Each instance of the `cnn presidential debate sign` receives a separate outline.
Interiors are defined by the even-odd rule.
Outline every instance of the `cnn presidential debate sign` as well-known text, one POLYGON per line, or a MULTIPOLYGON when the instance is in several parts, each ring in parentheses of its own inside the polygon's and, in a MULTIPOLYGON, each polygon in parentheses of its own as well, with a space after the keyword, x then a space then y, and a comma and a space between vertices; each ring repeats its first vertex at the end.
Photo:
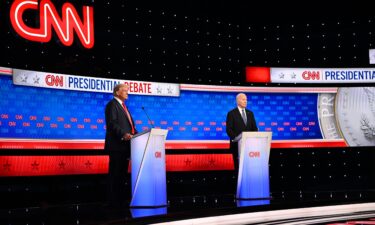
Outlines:
POLYGON ((262 82, 266 83, 270 82, 275 83, 375 83, 375 68, 283 68, 271 67, 273 68, 265 67, 246 67, 246 80, 249 82, 262 82))
POLYGON ((152 95, 163 96, 179 96, 179 85, 168 83, 147 82, 139 81, 120 80, 77 76, 33 71, 14 69, 13 72, 13 83, 17 85, 21 85, 39 87, 70 90, 83 91, 95 92, 112 93, 114 87, 118 84, 123 83, 128 85, 130 94, 152 95))
POLYGON ((327 68, 323 69, 313 68, 271 68, 271 81, 275 83, 364 83, 375 82, 375 69, 369 68, 344 68, 327 68))

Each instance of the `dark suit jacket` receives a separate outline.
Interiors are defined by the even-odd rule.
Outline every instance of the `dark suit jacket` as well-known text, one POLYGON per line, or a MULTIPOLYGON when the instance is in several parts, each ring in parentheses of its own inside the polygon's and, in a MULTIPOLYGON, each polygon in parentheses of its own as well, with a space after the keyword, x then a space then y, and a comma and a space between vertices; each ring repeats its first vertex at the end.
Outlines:
MULTIPOLYGON (((113 99, 107 103, 105 110, 106 128, 105 146, 105 150, 110 152, 117 151, 126 151, 128 156, 130 156, 130 146, 129 141, 124 141, 122 139, 126 133, 131 133, 131 126, 127 116, 122 106, 116 99, 113 99)), ((136 125, 131 117, 134 126, 136 125)))
POLYGON ((247 120, 247 124, 245 124, 237 107, 227 113, 226 126, 226 131, 231 140, 233 140, 233 139, 244 131, 258 131, 258 130, 254 116, 253 112, 247 109, 245 109, 247 120))
POLYGON ((237 107, 228 112, 226 120, 226 130, 227 134, 230 138, 230 143, 231 149, 233 154, 238 155, 237 152, 237 143, 232 142, 233 139, 244 131, 258 131, 258 130, 254 116, 253 112, 247 109, 245 109, 247 120, 247 124, 245 124, 237 107))

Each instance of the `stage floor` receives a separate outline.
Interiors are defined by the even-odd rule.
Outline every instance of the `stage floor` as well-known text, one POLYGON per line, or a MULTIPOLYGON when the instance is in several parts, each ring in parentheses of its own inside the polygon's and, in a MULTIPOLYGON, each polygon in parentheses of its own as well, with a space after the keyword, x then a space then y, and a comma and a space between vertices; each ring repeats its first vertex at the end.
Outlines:
POLYGON ((337 224, 375 224, 375 199, 372 194, 361 192, 361 196, 354 198, 344 198, 336 198, 331 195, 326 196, 322 194, 311 198, 278 198, 267 200, 237 201, 233 195, 211 196, 188 196, 169 199, 167 207, 141 209, 143 208, 132 209, 126 206, 115 208, 110 208, 103 202, 41 202, 32 206, 18 206, 13 202, 10 207, 1 207, 0 212, 0 224, 15 225, 19 224, 67 225, 73 224, 77 225, 134 224, 156 224, 160 223, 167 224, 337 224), (362 220, 366 223, 355 223, 362 220), (368 196, 363 199, 362 195, 368 196))

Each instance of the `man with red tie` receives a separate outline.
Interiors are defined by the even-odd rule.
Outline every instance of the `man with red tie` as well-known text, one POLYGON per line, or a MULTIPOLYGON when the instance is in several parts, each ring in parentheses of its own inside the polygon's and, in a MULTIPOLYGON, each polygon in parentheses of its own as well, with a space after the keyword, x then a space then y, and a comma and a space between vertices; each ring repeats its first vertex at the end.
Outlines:
POLYGON ((130 140, 137 132, 135 128, 134 121, 124 102, 128 99, 128 93, 129 87, 124 84, 119 84, 114 87, 113 94, 114 98, 107 103, 105 110, 106 129, 105 146, 105 150, 109 155, 109 171, 108 176, 109 180, 108 185, 108 197, 109 205, 113 207, 120 207, 130 196, 130 184, 127 174, 128 164, 130 156, 130 140), (128 185, 125 184, 128 180, 128 185))

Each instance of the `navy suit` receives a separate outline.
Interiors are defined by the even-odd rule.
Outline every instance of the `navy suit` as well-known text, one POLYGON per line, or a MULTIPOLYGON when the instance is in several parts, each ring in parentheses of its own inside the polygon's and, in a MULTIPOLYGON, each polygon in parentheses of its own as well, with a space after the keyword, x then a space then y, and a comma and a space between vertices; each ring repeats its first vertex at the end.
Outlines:
MULTIPOLYGON (((106 130, 105 145, 105 150, 110 152, 117 151, 125 152, 129 153, 126 155, 130 156, 130 148, 126 148, 130 141, 124 141, 123 138, 126 133, 131 134, 131 125, 125 112, 122 106, 116 99, 112 99, 106 106, 105 112, 106 124, 107 132, 106 130)), ((132 118, 131 118, 133 125, 135 124, 132 118)))
MULTIPOLYGON (((107 103, 105 110, 106 127, 105 150, 109 155, 108 192, 108 198, 110 206, 120 206, 127 197, 128 199, 130 195, 129 180, 127 174, 128 164, 130 156, 130 141, 125 141, 123 138, 126 133, 131 134, 131 125, 123 107, 116 99, 113 99, 107 103), (127 179, 128 181, 128 185, 126 185, 127 179)), ((135 125, 133 119, 131 118, 133 125, 135 125)))
POLYGON ((239 110, 238 111, 238 107, 237 107, 227 113, 226 124, 226 130, 227 134, 230 138, 230 149, 232 153, 233 157, 234 165, 236 171, 238 171, 239 164, 238 157, 238 144, 237 142, 233 142, 231 141, 240 134, 245 131, 258 131, 258 130, 254 116, 253 112, 247 109, 245 109, 247 119, 247 123, 244 122, 239 110))

